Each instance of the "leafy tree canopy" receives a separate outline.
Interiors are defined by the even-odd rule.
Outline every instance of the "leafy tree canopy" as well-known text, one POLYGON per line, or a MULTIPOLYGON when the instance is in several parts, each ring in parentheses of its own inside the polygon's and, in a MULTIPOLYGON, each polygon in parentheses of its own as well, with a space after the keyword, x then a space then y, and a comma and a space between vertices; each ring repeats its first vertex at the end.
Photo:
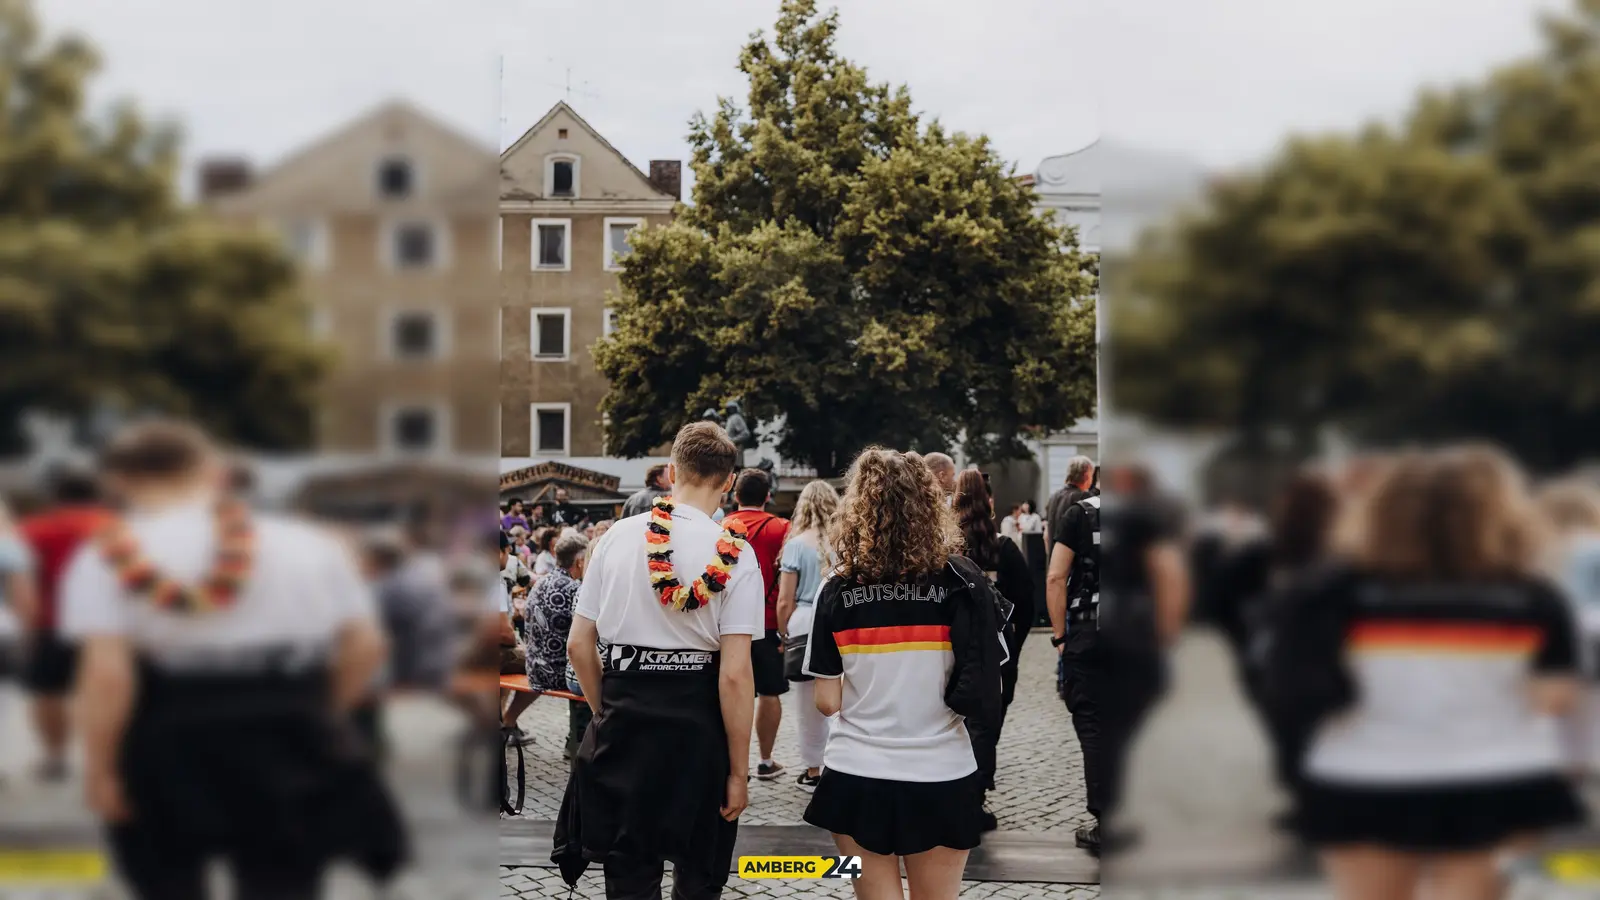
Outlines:
POLYGON ((757 33, 742 51, 738 67, 750 80, 746 110, 724 98, 714 115, 691 121, 693 201, 669 227, 634 233, 622 276, 615 333, 596 347, 596 360, 612 386, 604 402, 611 448, 642 456, 703 409, 741 395, 750 414, 777 427, 778 451, 832 476, 868 443, 939 450, 964 433, 968 450, 980 459, 1022 456, 1025 427, 1062 428, 1094 410, 1094 277, 1072 234, 1035 214, 1032 190, 1018 183, 985 138, 949 132, 913 113, 908 90, 869 82, 865 70, 836 54, 837 13, 818 14, 814 0, 784 0, 772 41, 757 33))
POLYGON ((1258 172, 1216 182, 1202 210, 1152 233, 1114 277, 1113 371, 1108 390, 1115 406, 1170 425, 1227 428, 1247 435, 1290 434, 1309 450, 1324 423, 1371 442, 1487 438, 1509 446, 1537 468, 1559 468, 1593 455, 1600 421, 1600 254, 1600 0, 1579 0, 1568 14, 1547 18, 1543 54, 1497 69, 1480 82, 1422 93, 1404 122, 1351 135, 1297 139, 1258 172))
POLYGON ((0 0, 0 166, 0 423, 0 449, 18 449, 20 416, 29 409, 79 416, 100 402, 190 416, 226 440, 273 449, 301 447, 310 437, 312 393, 323 367, 322 357, 307 344, 304 308, 293 291, 295 274, 288 260, 271 243, 237 233, 180 206, 175 193, 178 139, 174 129, 149 124, 128 104, 100 117, 85 113, 85 90, 99 63, 94 50, 79 38, 43 42, 29 2, 0 0))

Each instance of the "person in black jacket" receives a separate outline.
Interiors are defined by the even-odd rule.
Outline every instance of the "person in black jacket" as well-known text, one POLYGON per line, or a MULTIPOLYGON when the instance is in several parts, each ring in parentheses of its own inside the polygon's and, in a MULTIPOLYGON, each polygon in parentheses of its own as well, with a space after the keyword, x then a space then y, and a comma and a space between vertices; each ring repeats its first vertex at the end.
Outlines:
MULTIPOLYGON (((966 557, 982 570, 1001 595, 1013 604, 1012 615, 1002 626, 1008 657, 1001 668, 1002 700, 1002 728, 1005 712, 1014 697, 1021 649, 1034 615, 1034 587, 1025 556, 1015 542, 1001 537, 995 527, 993 501, 986 481, 978 470, 968 469, 957 478, 954 507, 966 557)), ((994 790, 1000 729, 988 730, 969 724, 980 769, 984 772, 987 790, 994 790)), ((984 814, 985 831, 997 828, 996 816, 986 808, 984 814)))
POLYGON ((956 897, 968 852, 979 845, 985 780, 975 755, 969 728, 997 729, 1001 718, 999 613, 1011 613, 977 565, 955 554, 960 541, 953 514, 932 472, 919 457, 873 448, 863 452, 852 466, 832 538, 838 567, 819 592, 803 670, 815 678, 816 707, 825 715, 836 715, 824 753, 824 768, 804 820, 832 832, 840 852, 863 859, 857 896, 898 895, 902 858, 913 896, 956 897))

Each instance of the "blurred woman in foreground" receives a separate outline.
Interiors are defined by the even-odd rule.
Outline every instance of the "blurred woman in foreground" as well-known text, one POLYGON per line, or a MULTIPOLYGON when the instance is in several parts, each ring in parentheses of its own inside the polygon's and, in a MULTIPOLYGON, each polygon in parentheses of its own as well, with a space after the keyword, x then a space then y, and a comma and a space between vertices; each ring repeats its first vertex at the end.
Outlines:
POLYGON ((854 887, 860 900, 902 899, 900 868, 902 858, 913 897, 923 900, 956 900, 969 850, 979 845, 983 787, 966 722, 996 729, 1000 714, 1000 645, 995 611, 999 600, 980 569, 957 555, 958 535, 945 494, 922 459, 871 447, 853 462, 835 533, 836 571, 820 589, 803 670, 814 677, 815 704, 823 714, 839 716, 830 729, 821 777, 804 819, 833 833, 841 853, 862 858, 862 873, 854 887))
POLYGON ((797 777, 796 784, 801 790, 814 791, 819 779, 828 732, 829 719, 816 708, 813 679, 801 671, 805 650, 813 619, 814 605, 824 580, 832 570, 832 552, 828 542, 828 531, 839 506, 839 494, 827 481, 816 480, 807 484, 800 493, 783 546, 779 563, 779 582, 776 612, 785 654, 785 675, 794 684, 797 696, 799 753, 804 771, 797 777))
POLYGON ((1519 471, 1496 451, 1473 448, 1400 457, 1342 518, 1334 542, 1348 568, 1303 595, 1299 631, 1276 643, 1271 674, 1301 691, 1297 701, 1325 711, 1306 752, 1299 820, 1301 835, 1318 848, 1340 897, 1355 900, 1420 897, 1495 898, 1503 891, 1495 852, 1549 828, 1578 823, 1584 812, 1568 779, 1556 718, 1572 710, 1578 687, 1573 618, 1564 599, 1540 576, 1541 524, 1519 471))
POLYGON ((1568 480, 1549 484, 1539 492, 1538 500, 1555 537, 1547 562, 1555 579, 1572 605, 1579 632, 1579 657, 1584 675, 1585 688, 1579 710, 1567 724, 1568 748, 1573 769, 1587 775, 1594 771, 1600 752, 1600 689, 1596 686, 1597 664, 1595 649, 1600 643, 1600 492, 1584 481, 1568 480))

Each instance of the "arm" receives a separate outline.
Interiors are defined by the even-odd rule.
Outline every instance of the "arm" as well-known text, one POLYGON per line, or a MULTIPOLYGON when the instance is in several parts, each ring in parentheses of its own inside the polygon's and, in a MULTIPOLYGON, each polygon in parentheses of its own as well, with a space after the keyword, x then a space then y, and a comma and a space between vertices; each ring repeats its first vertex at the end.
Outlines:
POLYGON ((776 604, 776 616, 780 635, 787 641, 787 624, 796 609, 796 597, 798 582, 798 573, 791 571, 779 571, 778 596, 776 604))
POLYGON ((1177 638, 1187 617, 1190 600, 1190 583, 1181 553, 1173 541, 1162 541, 1151 547, 1145 556, 1155 602, 1158 632, 1163 644, 1169 645, 1177 638))
POLYGON ((388 650, 387 641, 377 621, 369 618, 347 622, 339 635, 332 667, 332 697, 335 709, 339 711, 348 711, 360 702, 368 693, 372 686, 374 677, 387 657, 388 650))
POLYGON ((1067 632, 1067 593, 1068 579, 1074 555, 1072 550, 1065 544, 1057 543, 1053 547, 1047 574, 1046 597, 1053 637, 1063 638, 1067 632))
POLYGON ((749 760, 753 711, 751 699, 755 693, 750 656, 751 634, 723 634, 720 639, 720 660, 718 682, 719 697, 729 756, 729 774, 725 788, 725 800, 720 811, 725 820, 734 822, 746 807, 748 803, 749 760))
POLYGON ((4 596, 13 609, 19 624, 26 630, 33 630, 37 624, 39 612, 35 581, 31 572, 25 570, 9 572, 6 576, 6 587, 4 596))
POLYGON ((131 647, 124 636, 94 635, 85 639, 76 690, 81 725, 84 735, 85 787, 90 807, 105 820, 112 823, 126 820, 130 814, 122 789, 119 768, 120 749, 134 702, 136 677, 131 647))
POLYGON ((593 713, 598 714, 600 709, 602 674, 602 667, 597 645, 598 637, 595 620, 575 612, 567 646, 569 657, 585 698, 593 713))
POLYGON ((813 682, 814 686, 815 706, 822 715, 830 717, 838 713, 842 705, 842 678, 831 678, 819 677, 813 682))

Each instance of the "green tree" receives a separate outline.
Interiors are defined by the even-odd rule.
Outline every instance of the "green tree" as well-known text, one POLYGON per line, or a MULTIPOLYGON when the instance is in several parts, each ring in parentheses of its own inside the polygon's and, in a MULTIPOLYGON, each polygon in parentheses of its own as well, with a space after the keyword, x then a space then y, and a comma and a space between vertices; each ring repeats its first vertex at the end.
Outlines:
POLYGON ((1296 140, 1258 172, 1218 182, 1202 210, 1153 233, 1112 277, 1111 403, 1166 424, 1234 429, 1249 440, 1284 433, 1309 452, 1325 422, 1371 442, 1487 438, 1508 446, 1537 468, 1559 468, 1592 456, 1600 419, 1600 276, 1600 0, 1579 0, 1569 13, 1545 19, 1546 48, 1539 56, 1498 68, 1479 83, 1423 92, 1404 122, 1351 135, 1296 140))
POLYGON ((79 416, 101 401, 192 417, 226 440, 261 448, 285 449, 303 446, 311 435, 312 394, 324 366, 321 354, 307 343, 304 307, 294 291, 295 273, 288 260, 271 244, 207 220, 179 203, 175 192, 178 140, 173 128, 150 125, 128 104, 96 117, 85 110, 85 90, 99 63, 93 49, 75 36, 45 43, 27 0, 0 0, 0 185, 0 449, 17 449, 21 413, 31 409, 79 416))
POLYGON ((724 98, 713 117, 697 115, 691 124, 693 201, 671 226, 634 234, 622 274, 615 333, 596 347, 596 360, 612 386, 604 402, 610 447, 638 456, 670 438, 682 421, 738 395, 755 418, 774 423, 780 453, 836 475, 865 444, 943 449, 964 433, 968 450, 980 459, 1021 456, 1024 428, 1062 428, 1094 409, 1094 277, 1072 234, 1035 215, 1031 190, 1018 183, 985 138, 949 132, 913 113, 908 90, 869 82, 865 71, 835 53, 837 13, 819 14, 813 0, 784 0, 772 42, 758 32, 744 48, 738 66, 749 79, 748 110, 724 98))

